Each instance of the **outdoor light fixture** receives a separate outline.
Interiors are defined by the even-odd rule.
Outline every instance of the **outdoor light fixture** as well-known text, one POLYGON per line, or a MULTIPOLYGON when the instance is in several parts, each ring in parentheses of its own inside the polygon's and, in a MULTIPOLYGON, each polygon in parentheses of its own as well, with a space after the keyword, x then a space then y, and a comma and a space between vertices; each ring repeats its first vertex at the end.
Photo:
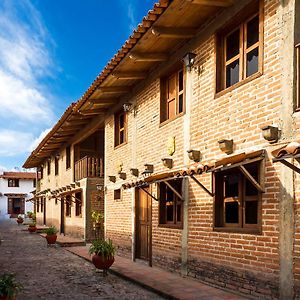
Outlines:
POLYGON ((116 181, 116 176, 107 176, 109 177, 109 181, 113 182, 114 184, 116 181))
POLYGON ((96 187, 97 191, 103 191, 103 185, 101 184, 96 184, 96 187))
POLYGON ((230 154, 233 153, 233 140, 222 139, 224 140, 218 140, 220 150, 226 153, 226 154, 230 154))
POLYGON ((269 142, 270 143, 276 143, 278 141, 279 137, 279 131, 278 127, 273 126, 269 125, 261 128, 263 136, 263 138, 269 142))
POLYGON ((162 158, 162 161, 164 166, 169 168, 170 170, 172 168, 173 164, 173 160, 170 158, 162 158))
POLYGON ((127 102, 123 104, 123 108, 124 112, 128 112, 131 111, 132 107, 132 103, 128 102, 127 102))
POLYGON ((131 168, 130 171, 131 175, 136 176, 134 177, 138 177, 139 173, 139 170, 135 168, 131 168))
POLYGON ((196 54, 189 52, 183 57, 183 59, 182 60, 184 64, 188 71, 191 71, 193 66, 195 62, 195 60, 196 54))
POLYGON ((123 180, 127 179, 126 178, 126 173, 124 172, 120 172, 119 174, 119 178, 123 180))
POLYGON ((188 155, 189 159, 195 161, 195 162, 199 162, 201 158, 201 154, 199 150, 195 150, 189 149, 191 150, 187 150, 188 155))
POLYGON ((154 169, 154 166, 151 164, 144 164, 145 168, 145 169, 142 173, 143 175, 144 173, 144 175, 153 173, 154 169))

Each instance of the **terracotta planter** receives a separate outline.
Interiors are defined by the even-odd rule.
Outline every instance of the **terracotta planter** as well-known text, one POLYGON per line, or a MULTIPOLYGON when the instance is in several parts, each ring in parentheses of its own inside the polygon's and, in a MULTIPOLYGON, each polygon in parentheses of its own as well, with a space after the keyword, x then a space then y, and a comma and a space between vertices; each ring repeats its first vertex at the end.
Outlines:
POLYGON ((55 235, 46 235, 46 239, 48 244, 55 244, 57 237, 56 233, 55 235))
POLYGON ((16 297, 15 296, 11 298, 9 298, 5 296, 0 296, 0 300, 16 300, 16 297))
POLYGON ((29 225, 28 230, 30 233, 36 232, 37 229, 36 226, 32 227, 34 226, 30 226, 29 225))
POLYGON ((92 257, 92 261, 96 268, 98 269, 105 270, 109 269, 114 262, 114 257, 105 258, 102 256, 101 256, 94 254, 92 257))
MULTIPOLYGON (((24 220, 22 219, 17 219, 17 223, 20 224, 22 224, 24 220)), ((0 297, 0 299, 1 299, 1 298, 0 297)))

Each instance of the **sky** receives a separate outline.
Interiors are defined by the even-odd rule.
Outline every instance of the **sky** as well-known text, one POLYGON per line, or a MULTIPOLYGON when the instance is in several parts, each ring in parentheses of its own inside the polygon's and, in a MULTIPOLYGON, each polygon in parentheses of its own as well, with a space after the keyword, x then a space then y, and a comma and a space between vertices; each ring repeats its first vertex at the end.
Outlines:
POLYGON ((22 169, 23 164, 32 151, 57 121, 70 103, 78 100, 100 72, 128 38, 136 26, 153 6, 155 0, 59 0, 0 0, 0 171, 7 170, 22 169))

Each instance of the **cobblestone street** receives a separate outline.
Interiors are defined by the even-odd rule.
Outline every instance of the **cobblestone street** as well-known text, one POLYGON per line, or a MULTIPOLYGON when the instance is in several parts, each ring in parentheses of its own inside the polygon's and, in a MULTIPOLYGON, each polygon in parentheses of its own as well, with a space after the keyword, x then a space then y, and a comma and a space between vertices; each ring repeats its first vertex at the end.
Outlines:
POLYGON ((23 231, 28 227, 23 225, 17 226, 15 220, 0 220, 0 237, 1 241, 0 250, 0 273, 7 272, 12 272, 16 274, 17 280, 23 284, 24 290, 18 295, 17 299, 23 300, 46 299, 76 299, 80 300, 89 299, 162 299, 161 297, 143 288, 114 275, 110 274, 103 279, 102 272, 97 271, 92 264, 82 259, 59 247, 47 247, 45 239, 36 234, 30 234, 26 231, 23 231))

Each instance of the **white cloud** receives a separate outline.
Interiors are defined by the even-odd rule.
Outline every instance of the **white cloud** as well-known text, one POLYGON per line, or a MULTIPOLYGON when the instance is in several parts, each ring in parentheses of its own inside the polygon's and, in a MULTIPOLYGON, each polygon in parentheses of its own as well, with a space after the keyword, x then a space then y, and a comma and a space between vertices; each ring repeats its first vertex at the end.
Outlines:
POLYGON ((136 10, 137 0, 119 0, 120 5, 122 5, 126 10, 127 17, 129 21, 128 30, 129 28, 129 34, 131 34, 136 27, 138 22, 137 23, 136 14, 136 10))
POLYGON ((36 148, 46 135, 50 132, 51 128, 49 128, 47 129, 42 132, 41 133, 36 139, 34 139, 30 145, 28 150, 31 152, 32 151, 36 148))
POLYGON ((2 0, 2 7, 0 7, 0 116, 4 117, 8 114, 16 116, 20 120, 35 122, 38 116, 39 121, 49 122, 53 116, 45 87, 41 83, 46 76, 51 76, 51 71, 54 66, 47 48, 47 41, 52 39, 48 36, 46 28, 42 24, 40 16, 38 12, 28 0, 11 1, 9 0, 2 0), (18 9, 26 13, 26 19, 22 18, 18 15, 18 9), (12 5, 20 5, 17 7, 12 5))
POLYGON ((21 132, 13 130, 2 129, 4 130, 0 130, 0 156, 7 156, 5 157, 13 156, 27 152, 30 147, 30 146, 34 139, 33 135, 31 133, 21 132))

